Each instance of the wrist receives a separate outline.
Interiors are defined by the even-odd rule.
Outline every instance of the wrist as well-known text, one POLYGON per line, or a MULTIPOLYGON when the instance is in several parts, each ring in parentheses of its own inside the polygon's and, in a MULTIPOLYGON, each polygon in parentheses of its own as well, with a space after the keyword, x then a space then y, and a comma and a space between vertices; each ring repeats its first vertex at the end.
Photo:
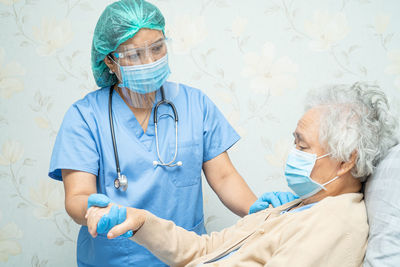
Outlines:
POLYGON ((147 216, 147 214, 145 210, 139 209, 137 210, 139 214, 138 216, 139 216, 140 225, 137 230, 139 230, 144 224, 146 220, 147 216))
POLYGON ((143 209, 131 208, 128 207, 127 210, 127 216, 128 216, 133 219, 131 219, 131 229, 134 233, 140 229, 144 224, 146 220, 147 216, 147 212, 144 210, 143 209))

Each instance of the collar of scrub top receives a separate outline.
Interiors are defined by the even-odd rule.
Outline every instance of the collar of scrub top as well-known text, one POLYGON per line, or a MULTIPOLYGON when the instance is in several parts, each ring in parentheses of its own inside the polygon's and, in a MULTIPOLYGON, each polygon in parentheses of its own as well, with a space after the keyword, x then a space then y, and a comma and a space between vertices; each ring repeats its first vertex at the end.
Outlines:
MULTIPOLYGON (((133 130, 137 138, 140 139, 142 135, 155 136, 154 125, 154 117, 153 119, 154 110, 153 110, 157 102, 161 100, 161 95, 160 90, 157 90, 155 99, 149 120, 148 124, 148 128, 146 132, 143 131, 141 127, 136 127, 138 123, 134 115, 132 117, 132 112, 129 107, 124 101, 123 99, 118 93, 114 94, 112 101, 112 108, 118 110, 119 110, 118 115, 129 127, 133 130)), ((167 81, 163 85, 165 93, 165 98, 172 102, 177 106, 180 105, 176 102, 180 102, 178 96, 180 93, 181 88, 181 84, 167 81)), ((159 115, 161 110, 166 110, 160 107, 159 115)))
MULTIPOLYGON (((164 88, 165 99, 169 100, 169 101, 173 102, 177 96, 179 92, 180 85, 179 83, 171 82, 165 82, 163 86, 164 88)), ((162 98, 161 94, 161 90, 157 90, 155 101, 155 104, 161 100, 162 98)))

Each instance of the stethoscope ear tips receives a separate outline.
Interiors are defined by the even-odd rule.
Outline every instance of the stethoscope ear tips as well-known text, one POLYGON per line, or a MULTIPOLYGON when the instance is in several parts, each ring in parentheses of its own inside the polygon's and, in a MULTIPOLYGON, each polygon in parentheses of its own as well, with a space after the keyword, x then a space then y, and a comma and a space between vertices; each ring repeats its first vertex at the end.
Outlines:
POLYGON ((182 166, 183 165, 181 161, 179 161, 175 164, 178 166, 182 166))

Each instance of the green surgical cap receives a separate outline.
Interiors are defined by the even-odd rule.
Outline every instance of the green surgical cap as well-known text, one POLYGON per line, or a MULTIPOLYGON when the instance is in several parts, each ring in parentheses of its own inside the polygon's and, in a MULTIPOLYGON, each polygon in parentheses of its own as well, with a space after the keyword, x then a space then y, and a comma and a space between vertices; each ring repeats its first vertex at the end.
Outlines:
POLYGON ((104 58, 110 53, 116 50, 120 44, 130 39, 142 28, 154 29, 164 31, 165 21, 163 16, 158 8, 151 3, 141 0, 120 0, 107 6, 101 15, 98 21, 94 32, 91 55, 92 69, 95 80, 99 87, 111 86, 117 82, 117 77, 113 74, 109 74, 109 69, 104 62, 104 58))

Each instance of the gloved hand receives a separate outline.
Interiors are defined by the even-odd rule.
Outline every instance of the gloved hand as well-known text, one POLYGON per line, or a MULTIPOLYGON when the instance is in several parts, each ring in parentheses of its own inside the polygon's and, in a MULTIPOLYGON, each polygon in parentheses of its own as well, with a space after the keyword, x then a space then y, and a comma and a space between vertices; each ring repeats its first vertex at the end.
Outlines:
MULTIPOLYGON (((97 233, 103 234, 107 232, 116 225, 120 224, 126 220, 126 211, 127 213, 126 207, 119 207, 115 204, 113 204, 108 214, 103 215, 99 221, 97 225, 97 233)), ((88 199, 88 209, 93 206, 102 207, 102 208, 106 207, 110 204, 111 200, 110 198, 103 194, 91 194, 88 199)), ((124 237, 130 237, 134 234, 131 230, 120 236, 124 237)))
POLYGON ((111 199, 107 196, 103 194, 91 194, 88 199, 88 205, 87 209, 88 209, 93 206, 102 207, 107 207, 108 205, 111 201, 111 199))
MULTIPOLYGON (((109 230, 115 226, 119 224, 120 224, 126 220, 126 215, 127 211, 126 207, 118 207, 118 205, 113 204, 108 214, 103 215, 99 221, 97 225, 97 232, 101 234, 105 234, 109 232, 109 230)), ((134 234, 131 230, 120 236, 125 237, 130 237, 134 234)))
POLYGON ((249 214, 251 214, 267 208, 268 208, 270 204, 275 208, 284 204, 292 201, 298 198, 299 197, 290 192, 266 192, 268 193, 264 193, 261 197, 257 199, 253 205, 251 206, 249 210, 249 214))

